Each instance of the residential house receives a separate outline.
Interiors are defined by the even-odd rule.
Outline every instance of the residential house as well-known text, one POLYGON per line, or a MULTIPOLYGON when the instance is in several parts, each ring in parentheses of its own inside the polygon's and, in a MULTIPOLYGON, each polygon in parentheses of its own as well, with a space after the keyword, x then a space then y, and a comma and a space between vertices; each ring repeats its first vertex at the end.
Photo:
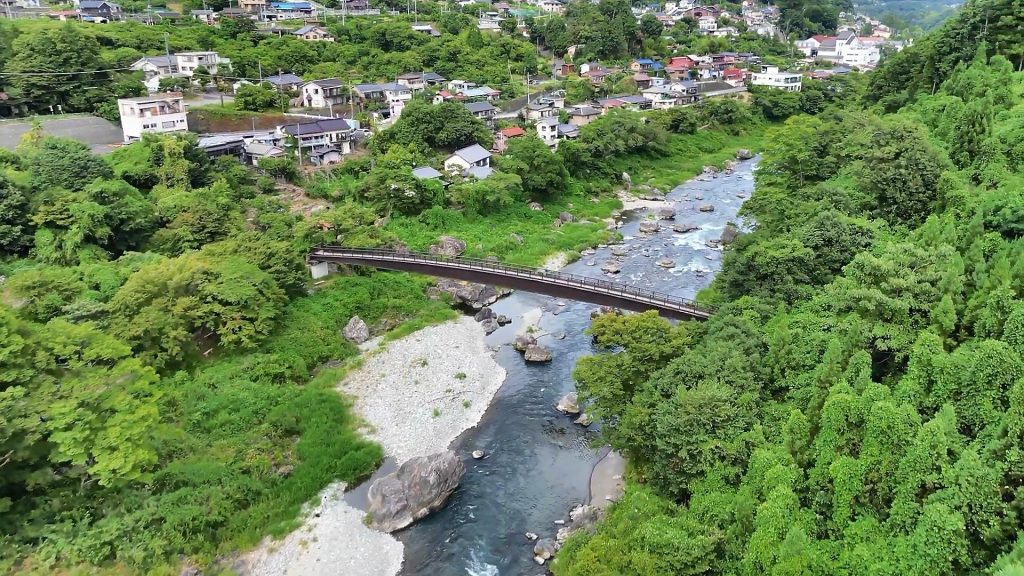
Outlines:
POLYGON ((718 21, 716 16, 707 15, 698 19, 698 28, 701 33, 708 34, 715 32, 718 27, 718 21))
POLYGON ((581 76, 588 79, 592 85, 597 86, 602 85, 608 76, 615 72, 615 71, 596 64, 591 66, 586 70, 581 72, 581 76))
POLYGON ((498 12, 487 12, 479 14, 477 21, 477 28, 483 31, 498 32, 501 30, 500 23, 504 18, 501 17, 498 12))
POLYGON ((280 157, 285 155, 285 151, 281 148, 277 146, 254 141, 246 144, 244 148, 244 156, 246 162, 254 166, 258 166, 261 159, 268 158, 280 157))
POLYGON ((150 132, 160 133, 183 132, 188 131, 186 115, 186 110, 182 94, 170 92, 143 97, 127 98, 117 100, 124 140, 127 143, 141 138, 143 133, 150 132))
POLYGON ((488 101, 493 102, 499 99, 501 92, 485 85, 481 86, 461 80, 454 80, 448 83, 448 89, 438 92, 435 96, 433 101, 435 105, 450 100, 469 101, 488 101))
POLYGON ((535 122, 545 118, 558 117, 558 109, 549 101, 536 101, 526 105, 523 113, 526 120, 535 122))
POLYGON ((326 28, 322 26, 308 24, 291 33, 296 37, 308 41, 313 41, 334 42, 335 39, 332 33, 326 28))
POLYGON ((306 157, 311 164, 318 166, 334 165, 341 162, 343 156, 339 150, 331 146, 326 146, 319 148, 315 148, 308 152, 306 157))
POLYGON ((569 109, 568 112, 571 124, 578 126, 583 126, 588 124, 594 120, 602 114, 602 111, 596 108, 589 106, 579 106, 569 109))
POLYGON ((415 168, 412 171, 412 175, 416 178, 422 180, 442 179, 443 174, 437 170, 429 166, 424 166, 415 168))
POLYGON ((301 1, 292 2, 284 1, 271 1, 269 8, 264 15, 268 19, 284 20, 291 19, 305 19, 312 16, 314 11, 313 5, 309 2, 301 1))
POLYGON ((515 138, 524 137, 526 134, 525 130, 521 127, 517 126, 502 128, 495 135, 493 150, 499 154, 503 153, 506 149, 510 140, 515 138))
POLYGON ((493 7, 501 16, 506 17, 510 15, 511 11, 511 5, 505 2, 498 2, 494 4, 493 3, 493 7))
POLYGON ((620 95, 598 100, 599 105, 601 105, 603 110, 606 112, 614 108, 622 108, 633 111, 649 110, 652 106, 651 100, 643 96, 629 95, 620 95))
POLYGON ((642 72, 659 72, 664 69, 663 63, 647 58, 640 58, 631 62, 630 66, 630 70, 635 73, 642 72))
POLYGON ((671 57, 665 67, 666 72, 670 78, 676 80, 688 78, 691 76, 691 69, 697 68, 697 63, 688 56, 671 57))
POLYGON ((250 14, 262 14, 268 7, 268 0, 239 0, 239 6, 243 12, 250 14))
POLYGON ((396 79, 396 83, 409 87, 413 92, 425 89, 429 86, 435 86, 443 83, 446 81, 444 77, 434 72, 413 72, 400 75, 396 79))
POLYGON ((328 108, 342 104, 348 101, 348 91, 343 82, 339 79, 325 79, 310 81, 302 85, 301 90, 301 97, 304 106, 314 108, 328 108))
POLYGON ((216 17, 215 15, 216 13, 212 10, 191 10, 190 15, 192 18, 205 24, 212 25, 214 22, 216 17))
POLYGON ((209 51, 196 51, 194 52, 179 52, 171 56, 177 60, 178 71, 191 77, 197 67, 203 66, 210 74, 216 75, 226 71, 221 68, 229 69, 231 60, 219 56, 217 52, 209 51))
POLYGON ((497 113, 497 109, 490 103, 486 101, 482 101, 478 102, 470 102, 464 103, 464 107, 471 112, 473 116, 485 122, 488 126, 493 127, 494 119, 497 113))
POLYGON ((340 118, 333 119, 321 119, 294 123, 278 126, 275 133, 279 145, 291 145, 290 142, 293 138, 302 153, 306 153, 327 148, 333 148, 343 155, 350 154, 353 128, 347 120, 340 118))
POLYGON ((536 122, 535 128, 537 132, 537 136, 546 144, 550 147, 557 147, 558 137, 558 129, 559 121, 557 117, 547 117, 536 122))
POLYGON ((575 64, 566 62, 562 62, 558 70, 558 75, 563 77, 567 77, 576 73, 576 68, 575 64))
POLYGON ((579 138, 579 127, 572 124, 563 124, 559 123, 557 127, 558 140, 567 140, 579 138))
POLYGON ((712 36, 717 37, 732 37, 736 36, 740 33, 737 28, 729 26, 725 26, 723 27, 718 27, 713 31, 711 33, 712 36))
POLYGON ((721 73, 720 79, 734 86, 741 86, 745 84, 747 74, 745 70, 733 67, 723 70, 721 73))
POLYGON ((632 78, 638 89, 642 90, 651 87, 652 83, 652 78, 647 74, 643 72, 636 72, 632 78))
POLYGON ((263 77, 262 82, 270 83, 273 87, 279 91, 298 91, 304 83, 303 79, 296 75, 291 73, 278 73, 280 74, 263 77))
POLYGON ((478 179, 486 178, 493 171, 490 167, 491 152, 487 150, 478 144, 474 144, 465 148, 456 151, 445 160, 444 167, 448 173, 474 177, 478 179))
POLYGON ((682 104, 683 94, 668 87, 652 87, 641 90, 643 97, 651 101, 651 108, 656 110, 672 108, 682 104))
POLYGON ((685 18, 690 18, 699 22, 701 18, 712 17, 716 19, 721 15, 722 11, 714 6, 694 6, 694 7, 684 10, 679 15, 680 19, 685 18))
POLYGON ((244 18, 253 19, 256 17, 251 15, 244 9, 240 7, 229 7, 221 10, 219 13, 221 18, 244 18))
POLYGON ((124 13, 120 5, 104 0, 80 0, 77 4, 77 12, 83 20, 89 19, 93 20, 108 21, 122 20, 124 17, 124 13))
POLYGON ((848 65, 865 66, 872 66, 880 60, 880 53, 881 39, 876 40, 871 37, 859 38, 853 31, 845 30, 834 36, 815 35, 805 40, 800 40, 795 43, 796 47, 809 58, 831 61, 848 65))
POLYGON ((800 74, 793 72, 780 71, 777 66, 762 66, 761 72, 756 72, 751 75, 751 84, 755 86, 763 86, 772 89, 800 92, 802 84, 800 74))
POLYGON ((543 11, 556 14, 564 14, 566 9, 565 3, 560 0, 539 0, 536 4, 543 11))
POLYGON ((384 83, 382 84, 359 84, 354 87, 354 93, 364 100, 371 100, 386 103, 389 107, 389 111, 390 117, 395 118, 399 116, 406 103, 412 99, 412 91, 410 87, 397 83, 384 83))
POLYGON ((440 37, 441 34, 436 28, 433 24, 412 24, 412 30, 422 33, 426 34, 433 37, 440 37))

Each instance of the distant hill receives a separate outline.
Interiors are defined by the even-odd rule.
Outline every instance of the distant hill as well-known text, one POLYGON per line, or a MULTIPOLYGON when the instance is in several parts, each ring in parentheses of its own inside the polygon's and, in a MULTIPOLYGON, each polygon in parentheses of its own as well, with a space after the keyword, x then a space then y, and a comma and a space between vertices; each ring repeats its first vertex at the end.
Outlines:
POLYGON ((954 14, 963 3, 949 0, 861 0, 854 3, 858 12, 877 18, 882 19, 884 23, 899 29, 918 27, 924 30, 929 30, 937 27, 954 14))

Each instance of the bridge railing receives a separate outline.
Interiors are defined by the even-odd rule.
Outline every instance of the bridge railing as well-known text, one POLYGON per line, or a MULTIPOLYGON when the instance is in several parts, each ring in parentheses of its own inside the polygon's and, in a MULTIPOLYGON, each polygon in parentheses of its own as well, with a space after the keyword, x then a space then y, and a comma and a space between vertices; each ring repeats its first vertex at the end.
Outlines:
POLYGON ((610 294, 629 297, 678 309, 688 309, 699 315, 707 315, 712 311, 708 307, 700 306, 693 300, 620 283, 576 274, 497 262, 489 260, 441 255, 418 252, 401 252, 385 249, 352 248, 321 245, 315 247, 310 254, 310 260, 316 260, 317 256, 340 258, 350 257, 407 262, 418 262, 474 270, 492 271, 513 276, 544 281, 554 281, 560 284, 586 287, 610 294))

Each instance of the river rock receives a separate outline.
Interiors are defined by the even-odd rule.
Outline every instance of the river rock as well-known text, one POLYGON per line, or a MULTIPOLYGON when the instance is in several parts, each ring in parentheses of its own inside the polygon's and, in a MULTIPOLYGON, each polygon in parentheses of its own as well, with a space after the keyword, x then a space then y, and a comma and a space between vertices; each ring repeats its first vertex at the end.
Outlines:
POLYGON ((576 424, 585 427, 591 425, 592 421, 590 417, 586 413, 582 413, 574 422, 576 424))
POLYGON ((700 212, 713 212, 715 208, 712 204, 703 204, 698 207, 700 212))
POLYGON ((581 255, 587 256, 591 256, 597 253, 596 252, 593 248, 587 248, 581 251, 581 255))
POLYGON ((516 233, 511 233, 510 235, 510 239, 514 242, 519 245, 523 244, 524 240, 522 236, 516 233))
POLYGON ((608 314, 616 315, 620 315, 622 311, 617 308, 609 306, 602 306, 597 309, 592 311, 590 315, 591 319, 594 319, 600 316, 608 314))
POLYGON ((609 274, 618 274, 621 270, 621 265, 614 261, 607 261, 601 268, 602 271, 609 274))
POLYGON ((564 223, 570 223, 576 220, 574 216, 568 212, 561 212, 559 215, 559 219, 564 223))
POLYGON ((655 189, 651 189, 644 192, 639 196, 642 200, 655 201, 665 201, 665 194, 659 190, 655 189))
POLYGON ((556 405, 556 409, 561 412, 567 414, 579 414, 580 411, 578 403, 578 397, 575 392, 571 392, 561 398, 556 405))
POLYGON ((389 533, 401 529, 441 508, 457 487, 465 471, 464 463, 453 451, 449 450, 437 454, 412 458, 401 465, 398 470, 375 481, 368 491, 370 527, 389 533))
POLYGON ((534 555, 535 559, 541 559, 537 562, 542 564, 542 563, 552 558, 557 550, 555 542, 548 538, 544 538, 537 541, 534 547, 534 555))
POLYGON ((525 535, 526 539, 530 541, 535 541, 538 539, 538 535, 535 533, 530 532, 526 532, 525 535))
POLYGON ((656 233, 660 228, 659 224, 655 221, 648 220, 640 223, 639 230, 642 233, 656 233))
POLYGON ((343 334, 346 339, 356 344, 361 344, 370 338, 370 332, 368 327, 364 321, 358 316, 353 316, 346 325, 343 330, 343 334))
POLYGON ((465 250, 467 246, 466 242, 451 236, 441 236, 437 245, 430 245, 429 252, 434 255, 457 257, 461 255, 465 250))
POLYGON ((663 268, 669 269, 675 267, 675 263, 672 259, 668 258, 661 258, 656 261, 656 265, 663 268))
POLYGON ((492 319, 497 316, 489 306, 483 306, 474 316, 474 320, 481 322, 485 320, 492 319))
POLYGON ((474 450, 471 454, 474 459, 478 460, 484 458, 487 454, 482 450, 477 449, 479 450, 474 450))
POLYGON ((494 303, 499 297, 509 294, 511 290, 488 285, 449 279, 438 279, 436 286, 440 291, 450 294, 455 304, 466 306, 474 310, 479 310, 494 303))
POLYGON ((731 244, 739 234, 738 228, 732 223, 727 223, 721 235, 720 240, 720 244, 725 245, 731 244))
POLYGON ((632 185, 632 180, 630 176, 627 172, 623 172, 621 176, 621 180, 623 184, 624 184, 628 187, 632 185))
POLYGON ((500 325, 495 319, 489 318, 481 322, 481 326, 484 330, 487 335, 491 334, 500 328, 500 325))
POLYGON ((504 326, 511 323, 511 319, 504 315, 498 315, 495 320, 499 326, 504 326))
POLYGON ((709 165, 705 165, 703 168, 703 173, 708 174, 715 174, 719 172, 719 170, 717 167, 709 165))
POLYGON ((556 218, 553 222, 552 226, 555 228, 560 228, 564 222, 560 219, 556 218))
POLYGON ((666 207, 658 210, 657 215, 658 219, 663 220, 672 220, 675 218, 676 212, 674 208, 670 207, 666 207))
POLYGON ((547 348, 540 345, 532 345, 527 347, 524 353, 524 360, 527 362, 539 363, 550 362, 552 358, 552 352, 547 348))
POLYGON ((611 250, 612 255, 618 257, 624 257, 628 255, 628 247, 624 245, 614 245, 611 250))
POLYGON ((543 210, 543 206, 538 202, 533 201, 528 204, 529 209, 535 211, 541 211, 543 210))
POLYGON ((680 224, 675 224, 672 228, 674 232, 679 233, 687 233, 701 229, 700 227, 691 223, 682 223, 680 224))
POLYGON ((705 245, 710 248, 718 248, 720 243, 720 241, 716 239, 709 239, 705 241, 705 245))
POLYGON ((515 337, 512 345, 515 350, 525 353, 529 347, 537 344, 536 338, 529 334, 520 334, 515 337))
POLYGON ((585 265, 590 266, 595 266, 596 264, 596 260, 594 259, 590 259, 585 262, 585 265))
POLYGON ((739 149, 736 153, 737 160, 748 160, 753 158, 754 154, 748 149, 739 149))

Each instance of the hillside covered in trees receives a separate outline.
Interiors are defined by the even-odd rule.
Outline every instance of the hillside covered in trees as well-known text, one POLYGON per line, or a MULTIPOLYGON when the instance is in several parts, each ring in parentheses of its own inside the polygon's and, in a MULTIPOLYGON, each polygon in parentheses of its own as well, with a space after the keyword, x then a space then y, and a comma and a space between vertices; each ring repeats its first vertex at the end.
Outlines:
POLYGON ((891 59, 872 76, 863 109, 791 118, 768 135, 755 193, 742 210, 757 224, 727 251, 723 270, 701 298, 719 311, 708 323, 672 326, 652 315, 599 318, 591 329, 596 341, 618 351, 580 360, 575 377, 611 444, 629 456, 632 469, 628 493, 593 534, 576 537, 562 550, 553 570, 558 575, 768 574, 1017 575, 1024 573, 1024 280, 1021 210, 1024 188, 1024 83, 1020 3, 1004 0, 977 0, 927 39, 891 59))

